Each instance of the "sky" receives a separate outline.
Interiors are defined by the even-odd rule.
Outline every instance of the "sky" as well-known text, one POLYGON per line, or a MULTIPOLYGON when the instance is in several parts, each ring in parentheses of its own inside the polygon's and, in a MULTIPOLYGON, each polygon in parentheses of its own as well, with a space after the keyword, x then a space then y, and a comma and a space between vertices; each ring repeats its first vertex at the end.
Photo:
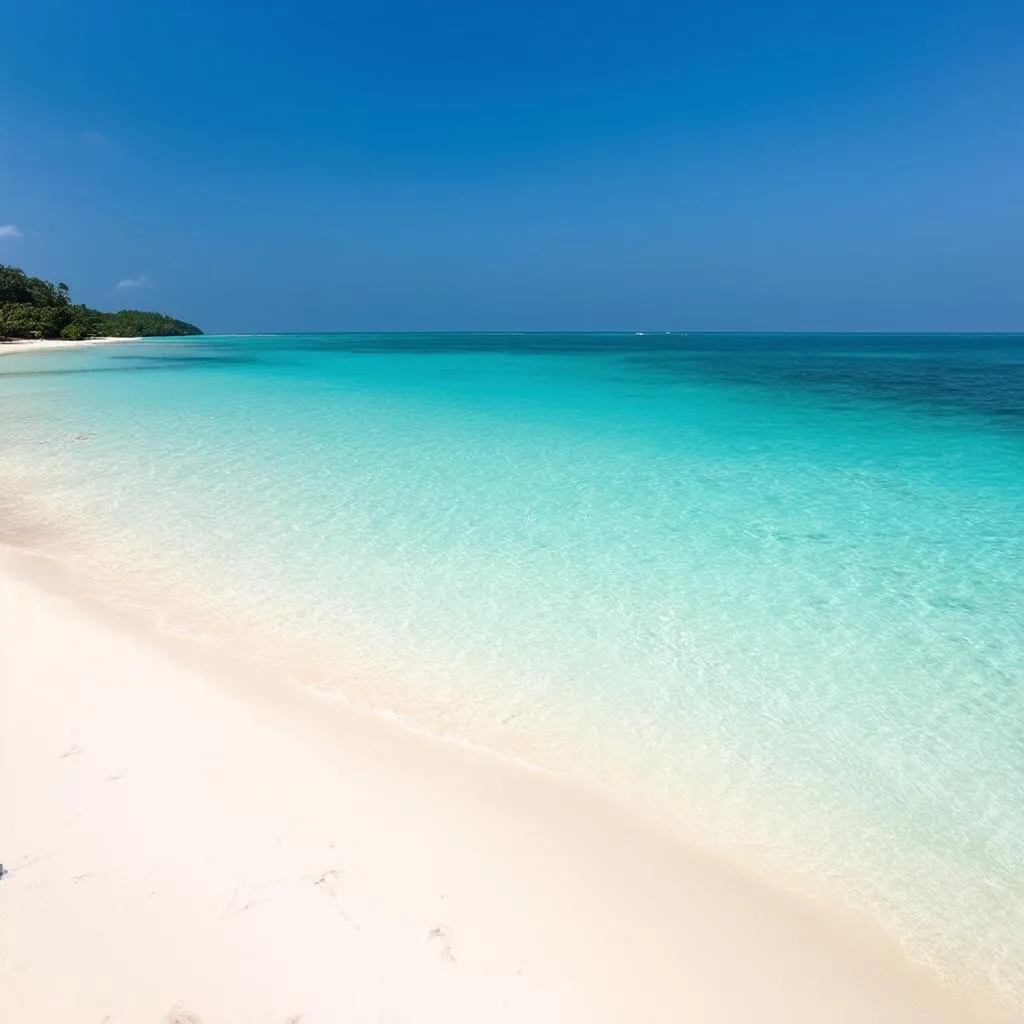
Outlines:
POLYGON ((209 332, 427 330, 1024 330, 1024 4, 930 0, 653 2, 645 0, 471 2, 222 0, 35 0, 5 7, 0 65, 0 261, 70 285, 74 299, 104 308, 154 308, 196 323, 209 332))

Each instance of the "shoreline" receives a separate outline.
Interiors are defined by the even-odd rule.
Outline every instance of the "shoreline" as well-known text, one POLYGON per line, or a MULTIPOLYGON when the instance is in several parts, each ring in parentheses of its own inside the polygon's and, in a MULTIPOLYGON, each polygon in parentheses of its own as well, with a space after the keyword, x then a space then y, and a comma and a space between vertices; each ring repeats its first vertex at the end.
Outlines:
POLYGON ((77 340, 53 339, 6 339, 0 342, 0 355, 21 354, 25 352, 84 348, 98 345, 139 341, 141 337, 99 337, 77 340))
POLYGON ((247 1021, 396 1019, 422 1021, 816 1021, 997 1021, 996 1012, 970 1010, 887 939, 848 927, 821 907, 744 876, 730 865, 660 834, 620 806, 568 780, 456 743, 427 737, 380 715, 284 683, 191 640, 164 634, 140 617, 84 597, 58 563, 0 545, 3 715, 0 720, 3 879, 0 888, 0 1015, 21 1021, 247 1021))

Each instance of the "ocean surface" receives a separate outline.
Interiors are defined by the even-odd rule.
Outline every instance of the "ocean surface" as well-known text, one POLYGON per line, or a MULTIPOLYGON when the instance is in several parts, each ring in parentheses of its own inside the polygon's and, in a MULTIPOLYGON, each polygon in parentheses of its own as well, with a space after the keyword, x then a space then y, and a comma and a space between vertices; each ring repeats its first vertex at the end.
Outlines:
POLYGON ((1024 1007, 1024 336, 436 334, 207 337, 0 358, 0 536, 55 554, 102 585, 110 599, 151 608, 167 627, 238 645, 302 682, 396 714, 417 726, 589 779, 689 837, 782 881, 872 917, 949 982, 1024 1007))

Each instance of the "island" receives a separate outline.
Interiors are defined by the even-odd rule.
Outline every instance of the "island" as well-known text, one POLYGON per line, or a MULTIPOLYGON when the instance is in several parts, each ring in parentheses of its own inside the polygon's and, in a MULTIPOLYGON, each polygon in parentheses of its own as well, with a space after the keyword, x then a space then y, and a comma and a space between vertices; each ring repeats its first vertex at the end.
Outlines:
POLYGON ((11 339, 59 339, 75 341, 99 337, 153 337, 199 335, 204 333, 196 326, 160 313, 127 309, 114 312, 105 312, 82 305, 72 303, 68 286, 62 282, 56 284, 27 274, 15 266, 0 265, 0 342, 11 339))

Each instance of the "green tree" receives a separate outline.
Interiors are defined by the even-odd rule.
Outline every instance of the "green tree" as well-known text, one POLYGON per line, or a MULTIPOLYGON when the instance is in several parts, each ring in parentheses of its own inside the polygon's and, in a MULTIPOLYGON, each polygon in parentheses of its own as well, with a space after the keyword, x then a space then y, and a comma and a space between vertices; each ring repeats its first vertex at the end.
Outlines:
POLYGON ((63 338, 67 329, 79 337, 108 336, 118 337, 196 335, 203 333, 194 325, 154 312, 123 310, 112 314, 70 303, 70 289, 63 281, 55 285, 42 279, 29 276, 20 268, 0 265, 0 338, 63 338))
POLYGON ((0 265, 0 303, 32 303, 32 294, 29 284, 29 278, 23 271, 18 268, 0 265))
POLYGON ((39 308, 29 303, 17 302, 19 303, 3 303, 0 307, 0 337, 34 339, 46 336, 46 328, 45 316, 39 308))
POLYGON ((194 335, 202 332, 195 326, 158 313, 132 310, 121 310, 116 313, 104 314, 102 333, 114 337, 146 337, 194 335))

